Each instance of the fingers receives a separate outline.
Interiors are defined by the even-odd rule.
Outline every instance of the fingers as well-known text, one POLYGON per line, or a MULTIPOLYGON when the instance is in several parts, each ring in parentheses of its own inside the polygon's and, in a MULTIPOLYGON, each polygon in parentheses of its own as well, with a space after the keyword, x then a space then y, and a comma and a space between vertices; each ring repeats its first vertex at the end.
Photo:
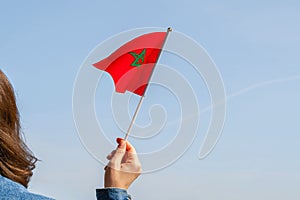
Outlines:
POLYGON ((126 146, 126 151, 130 152, 128 153, 132 153, 136 154, 136 151, 134 147, 127 141, 126 146))
MULTIPOLYGON (((136 151, 134 147, 127 141, 126 142, 126 151, 130 153, 136 153, 136 151)), ((120 144, 120 142, 125 141, 125 140, 121 138, 117 138, 117 143, 120 144)))
MULTIPOLYGON (((130 160, 134 162, 139 162, 137 154, 135 149, 127 140, 126 142, 126 146, 127 160, 130 160)), ((123 139, 117 138, 117 142, 121 142, 122 140, 124 141, 123 139)))
POLYGON ((116 168, 114 169, 119 169, 121 165, 122 160, 126 152, 126 143, 123 139, 122 141, 120 141, 118 146, 116 150, 112 152, 113 154, 108 155, 108 158, 110 158, 109 167, 116 168))
POLYGON ((105 170, 109 167, 119 170, 124 163, 131 163, 131 164, 133 168, 132 170, 136 171, 136 169, 134 168, 138 167, 139 169, 140 164, 135 148, 127 141, 123 140, 125 139, 117 138, 117 143, 119 144, 116 150, 112 151, 107 157, 107 158, 109 161, 108 165, 105 168, 105 170))
POLYGON ((116 151, 117 150, 113 150, 109 155, 108 154, 106 158, 108 159, 106 160, 111 160, 114 155, 116 151))
MULTIPOLYGON (((126 142, 126 158, 125 165, 122 166, 125 167, 127 172, 133 173, 140 174, 142 170, 140 161, 139 160, 138 156, 134 147, 127 141, 126 142), (126 164, 127 162, 127 166, 126 164)), ((117 142, 119 143, 124 142, 124 140, 120 138, 117 138, 117 142)))

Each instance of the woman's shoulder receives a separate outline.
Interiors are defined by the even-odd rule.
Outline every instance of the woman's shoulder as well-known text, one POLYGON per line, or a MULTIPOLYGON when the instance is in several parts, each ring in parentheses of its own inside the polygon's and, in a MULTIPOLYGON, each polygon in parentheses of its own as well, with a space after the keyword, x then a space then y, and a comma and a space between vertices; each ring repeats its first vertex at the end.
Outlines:
POLYGON ((39 195, 28 192, 28 190, 23 186, 22 185, 12 181, 0 175, 0 199, 7 200, 26 200, 51 200, 53 199, 49 198, 39 195))

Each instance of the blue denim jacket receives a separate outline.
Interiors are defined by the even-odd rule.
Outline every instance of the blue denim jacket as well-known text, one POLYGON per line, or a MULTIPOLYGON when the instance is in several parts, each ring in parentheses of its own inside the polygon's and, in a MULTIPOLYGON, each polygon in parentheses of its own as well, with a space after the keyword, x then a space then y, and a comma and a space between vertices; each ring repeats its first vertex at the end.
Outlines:
MULTIPOLYGON (((3 200, 54 200, 54 199, 35 194, 28 192, 28 191, 25 187, 18 183, 12 181, 0 175, 0 199, 3 200)), ((96 192, 97 200, 129 200, 131 199, 130 195, 128 195, 126 190, 124 190, 116 188, 106 188, 104 189, 97 189, 96 192)))

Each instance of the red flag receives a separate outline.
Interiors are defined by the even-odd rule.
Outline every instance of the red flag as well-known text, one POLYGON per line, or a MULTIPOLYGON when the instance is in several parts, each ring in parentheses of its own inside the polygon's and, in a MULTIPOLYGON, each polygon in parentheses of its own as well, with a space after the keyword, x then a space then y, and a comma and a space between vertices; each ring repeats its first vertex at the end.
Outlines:
POLYGON ((138 95, 143 96, 147 87, 148 83, 160 54, 166 37, 166 32, 154 32, 142 35, 126 43, 106 58, 92 65, 99 69, 108 72, 114 80, 116 92, 124 93, 126 90, 134 93, 138 95))

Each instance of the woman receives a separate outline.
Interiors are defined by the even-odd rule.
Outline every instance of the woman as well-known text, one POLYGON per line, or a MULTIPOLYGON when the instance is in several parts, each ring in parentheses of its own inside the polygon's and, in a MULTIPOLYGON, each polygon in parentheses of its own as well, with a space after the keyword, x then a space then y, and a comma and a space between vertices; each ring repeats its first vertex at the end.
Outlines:
MULTIPOLYGON (((27 199, 34 200, 51 200, 51 198, 46 197, 28 192, 27 189, 28 185, 37 161, 37 159, 23 141, 22 136, 20 122, 20 118, 16 102, 14 91, 12 86, 4 73, 0 69, 0 199, 19 200, 27 199)), ((105 168, 105 175, 104 182, 105 188, 96 190, 96 195, 98 200, 118 200, 131 199, 130 195, 127 194, 127 190, 131 183, 141 174, 141 166, 134 148, 130 143, 118 138, 117 141, 119 145, 116 150, 112 151, 107 157, 109 161, 108 165, 105 168)))

